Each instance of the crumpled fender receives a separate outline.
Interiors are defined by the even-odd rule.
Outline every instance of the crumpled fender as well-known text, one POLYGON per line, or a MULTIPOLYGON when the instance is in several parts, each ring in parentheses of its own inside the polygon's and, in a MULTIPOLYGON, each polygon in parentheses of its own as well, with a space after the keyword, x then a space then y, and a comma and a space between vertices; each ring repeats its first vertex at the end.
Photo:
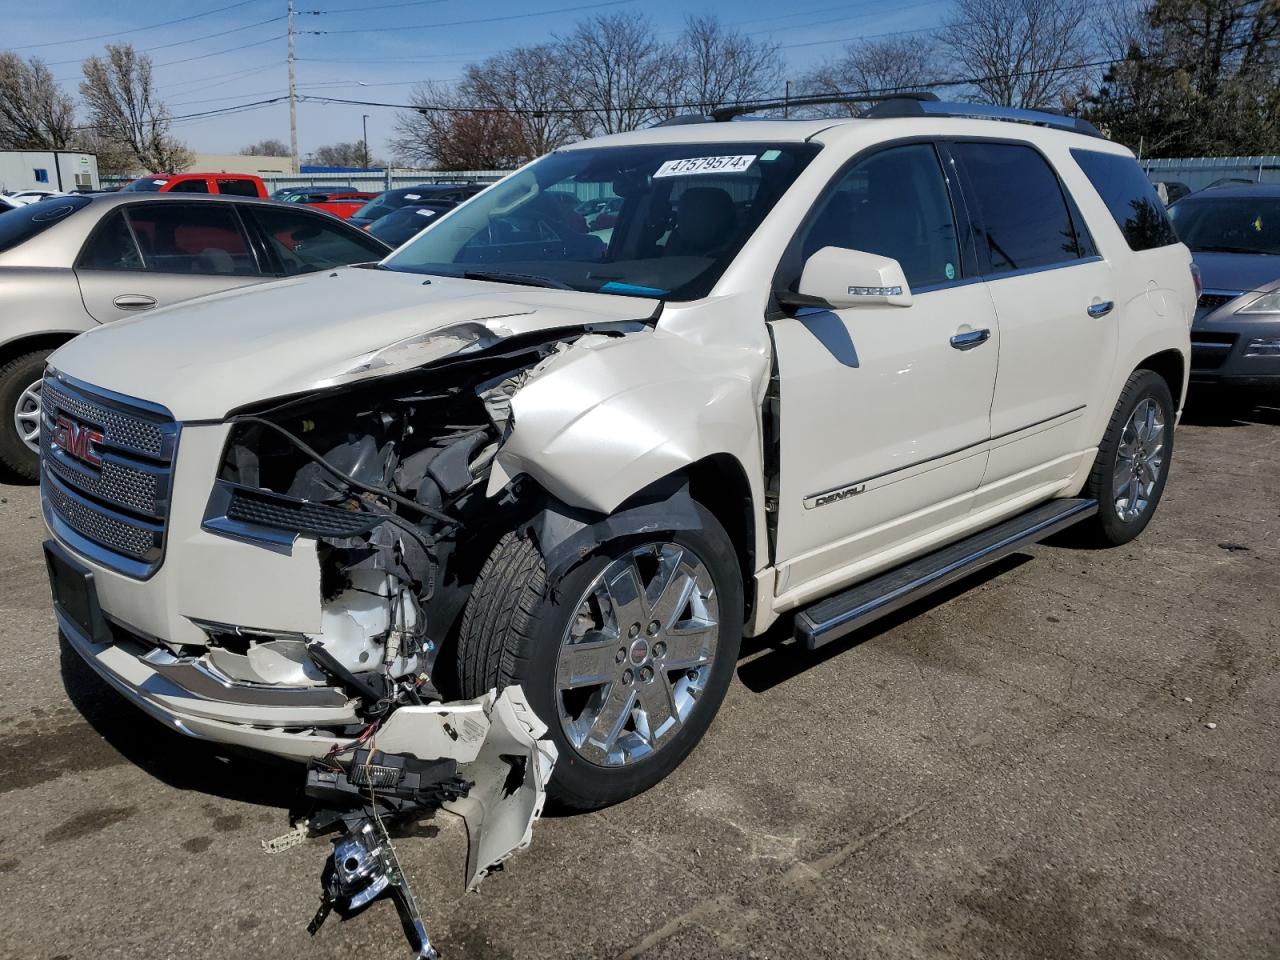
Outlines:
POLYGON ((698 345, 686 338, 655 331, 572 348, 551 361, 513 396, 511 429, 497 455, 488 490, 492 495, 521 473, 531 476, 550 494, 569 505, 605 515, 654 482, 711 455, 728 454, 739 460, 754 485, 762 475, 757 384, 768 375, 768 357, 747 351, 698 345))

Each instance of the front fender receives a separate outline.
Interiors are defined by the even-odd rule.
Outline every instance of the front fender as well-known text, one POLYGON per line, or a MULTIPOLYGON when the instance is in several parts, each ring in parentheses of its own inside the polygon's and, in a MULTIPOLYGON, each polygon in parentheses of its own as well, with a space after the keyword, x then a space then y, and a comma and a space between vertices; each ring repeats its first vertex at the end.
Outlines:
POLYGON ((737 459, 746 472, 755 502, 761 503, 762 468, 758 387, 768 375, 768 358, 744 349, 707 347, 658 330, 597 343, 575 345, 550 363, 516 393, 512 402, 513 428, 498 453, 491 492, 519 474, 527 474, 558 499, 571 506, 606 514, 656 481, 709 456, 725 453, 737 459))

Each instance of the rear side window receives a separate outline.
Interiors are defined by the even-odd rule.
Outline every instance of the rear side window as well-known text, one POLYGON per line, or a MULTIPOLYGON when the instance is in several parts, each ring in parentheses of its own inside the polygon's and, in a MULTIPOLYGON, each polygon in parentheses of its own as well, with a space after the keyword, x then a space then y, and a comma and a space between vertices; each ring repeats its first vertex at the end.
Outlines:
POLYGON ((0 252, 11 249, 64 219, 91 202, 87 197, 54 198, 20 207, 4 213, 0 218, 0 252))
POLYGON ((1104 202, 1131 249, 1139 251, 1170 245, 1179 241, 1153 185, 1133 159, 1123 156, 1072 148, 1072 155, 1104 202))
POLYGON ((956 143, 950 148, 964 166, 981 242, 983 237, 989 256, 988 274, 996 274, 1069 262, 1082 257, 1082 251, 1059 180, 1044 158, 1030 146, 1002 143, 956 143))
POLYGON ((89 238, 76 263, 77 269, 92 270, 121 270, 136 271, 145 269, 143 260, 122 212, 117 210, 104 219, 89 238))
POLYGON ((254 197, 259 196, 257 185, 252 180, 238 179, 220 179, 216 181, 219 194, 254 197))
POLYGON ((198 178, 177 181, 167 192, 178 193, 210 193, 208 183, 204 179, 198 178))
POLYGON ((258 275, 258 269, 233 205, 201 203, 145 203, 131 208, 127 214, 147 269, 154 272, 207 275, 258 275))
POLYGON ((388 254, 386 247, 359 231, 327 216, 284 209, 254 206, 252 212, 287 275, 298 275, 350 264, 382 259, 388 254))

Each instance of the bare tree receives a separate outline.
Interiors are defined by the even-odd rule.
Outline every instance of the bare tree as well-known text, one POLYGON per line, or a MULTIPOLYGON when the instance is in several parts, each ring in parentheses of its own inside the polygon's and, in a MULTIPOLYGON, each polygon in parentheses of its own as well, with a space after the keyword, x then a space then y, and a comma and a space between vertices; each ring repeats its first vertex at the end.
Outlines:
POLYGON ((266 139, 242 148, 239 152, 242 155, 251 156, 290 157, 291 151, 287 144, 275 139, 266 139))
POLYGON ((531 157, 541 155, 576 139, 577 133, 565 96, 566 60, 561 50, 552 43, 529 47, 518 47, 489 58, 479 64, 468 66, 458 89, 459 96, 470 106, 508 111, 520 126, 531 157))
POLYGON ((740 32, 726 28, 715 15, 687 16, 684 30, 671 52, 672 60, 678 64, 678 82, 675 87, 679 100, 677 112, 683 112, 685 104, 707 111, 727 104, 749 102, 774 94, 780 83, 782 63, 777 44, 755 40, 740 32))
POLYGON ((656 37, 652 24, 647 17, 636 13, 620 13, 593 17, 580 23, 559 43, 566 66, 565 99, 584 111, 575 115, 575 124, 582 135, 604 134, 634 130, 664 116, 664 112, 654 106, 664 102, 663 92, 673 89, 673 70, 678 75, 679 65, 656 37))
POLYGON ((1081 65, 1090 59, 1089 0, 958 0, 942 38, 957 66, 982 99, 998 105, 1032 108, 1061 106, 1063 95, 1070 95, 1085 75, 1081 65))
POLYGON ((424 83, 409 96, 415 110, 400 113, 397 117, 392 147, 398 159, 407 165, 449 170, 509 170, 534 156, 526 137, 525 120, 505 110, 474 104, 457 89, 442 84, 424 83))
MULTIPOLYGON (((322 146, 313 151, 306 162, 326 166, 355 167, 382 166, 381 162, 374 164, 368 162, 363 141, 341 142, 322 146)), ((289 156, 287 148, 284 153, 277 155, 289 156)))
POLYGON ((24 61, 13 52, 0 53, 0 146, 9 149, 29 149, 58 150, 70 146, 75 134, 73 101, 58 87, 47 66, 36 58, 24 61))
POLYGON ((167 107, 157 98, 152 75, 152 60, 144 54, 138 54, 130 44, 106 46, 105 57, 92 56, 83 63, 84 80, 80 84, 81 95, 90 115, 90 128, 98 138, 126 146, 137 162, 148 172, 184 170, 192 161, 191 153, 170 134, 171 118, 167 107))
MULTIPOLYGON (((939 74, 937 48, 928 37, 909 35, 850 44, 839 56, 819 66, 800 80, 799 94, 815 96, 841 94, 912 92, 928 90, 929 80, 939 74)), ((828 107, 806 108, 808 112, 829 116, 858 115, 860 104, 836 104, 828 107)))

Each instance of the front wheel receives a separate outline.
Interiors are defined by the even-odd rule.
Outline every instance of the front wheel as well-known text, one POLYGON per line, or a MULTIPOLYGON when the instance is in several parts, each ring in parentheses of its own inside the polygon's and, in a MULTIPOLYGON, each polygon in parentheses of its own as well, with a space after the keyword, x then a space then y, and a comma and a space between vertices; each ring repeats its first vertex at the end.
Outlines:
POLYGON ((5 420, 0 426, 0 464, 18 479, 33 481, 37 479, 39 462, 40 392, 45 363, 50 351, 41 350, 19 356, 0 368, 0 405, 6 415, 5 420))
POLYGON ((560 753, 547 791, 567 808, 591 809, 615 803, 648 789, 674 770, 705 734, 729 686, 740 645, 743 617, 742 578, 730 539, 713 517, 699 508, 703 528, 612 540, 553 584, 547 582, 542 556, 529 536, 511 532, 501 539, 483 567, 465 611, 459 639, 459 677, 464 697, 479 696, 489 688, 520 684, 560 753))
POLYGON ((1161 498, 1167 480, 1170 460, 1173 452, 1175 411, 1168 385, 1162 377, 1149 370, 1137 370, 1131 375, 1124 388, 1100 445, 1095 463, 1086 486, 1086 495, 1096 499, 1100 506, 1093 526, 1098 539, 1107 545, 1119 545, 1134 539, 1149 523, 1161 498))

